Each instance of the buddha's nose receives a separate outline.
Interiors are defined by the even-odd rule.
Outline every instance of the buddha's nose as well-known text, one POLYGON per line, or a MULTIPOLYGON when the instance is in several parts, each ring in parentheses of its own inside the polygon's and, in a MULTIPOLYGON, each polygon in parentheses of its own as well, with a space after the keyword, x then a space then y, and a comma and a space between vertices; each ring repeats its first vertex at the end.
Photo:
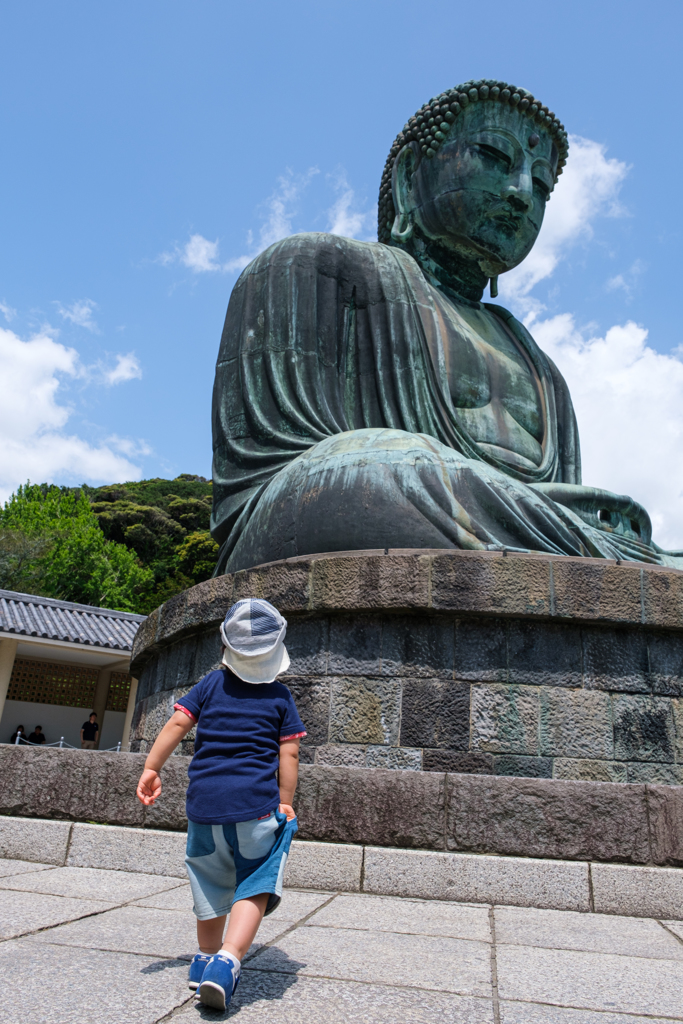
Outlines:
POLYGON ((521 187, 510 185, 506 187, 502 193, 502 198, 508 202, 516 211, 523 212, 527 212, 532 208, 533 202, 533 197, 529 189, 528 192, 520 182, 521 187))

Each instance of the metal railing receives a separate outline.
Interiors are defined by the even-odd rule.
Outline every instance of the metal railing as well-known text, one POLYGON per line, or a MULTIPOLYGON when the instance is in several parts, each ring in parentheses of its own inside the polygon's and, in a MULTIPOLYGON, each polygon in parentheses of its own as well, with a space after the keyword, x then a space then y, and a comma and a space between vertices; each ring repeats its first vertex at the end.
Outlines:
MULTIPOLYGON (((49 747, 53 747, 61 749, 82 749, 67 742, 62 735, 59 741, 40 743, 36 743, 18 733, 13 745, 31 745, 43 748, 49 747)), ((99 752, 121 752, 121 741, 119 741, 115 747, 107 748, 99 752)))

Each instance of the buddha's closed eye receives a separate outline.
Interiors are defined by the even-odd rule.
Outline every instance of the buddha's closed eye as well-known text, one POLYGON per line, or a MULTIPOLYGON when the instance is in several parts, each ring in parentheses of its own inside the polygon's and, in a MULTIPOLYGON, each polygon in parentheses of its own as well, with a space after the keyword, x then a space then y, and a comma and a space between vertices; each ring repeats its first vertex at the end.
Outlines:
POLYGON ((513 162, 507 154, 495 147, 484 143, 477 143, 476 150, 488 160, 498 163, 504 171, 509 171, 513 162))

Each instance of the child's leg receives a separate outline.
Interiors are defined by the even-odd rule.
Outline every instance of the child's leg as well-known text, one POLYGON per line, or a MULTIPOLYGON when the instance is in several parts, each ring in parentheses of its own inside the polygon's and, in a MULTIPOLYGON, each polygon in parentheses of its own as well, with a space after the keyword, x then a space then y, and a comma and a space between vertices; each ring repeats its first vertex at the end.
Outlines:
MULTIPOLYGON (((240 900, 233 904, 229 918, 228 928, 222 948, 241 961, 254 941, 266 909, 269 896, 268 892, 259 895, 240 900)), ((198 922, 198 929, 200 923, 207 924, 214 922, 198 922)))
POLYGON ((198 945, 201 952, 209 955, 213 955, 217 953, 221 947, 226 918, 227 914, 219 917, 206 920, 197 920, 197 927, 198 945))

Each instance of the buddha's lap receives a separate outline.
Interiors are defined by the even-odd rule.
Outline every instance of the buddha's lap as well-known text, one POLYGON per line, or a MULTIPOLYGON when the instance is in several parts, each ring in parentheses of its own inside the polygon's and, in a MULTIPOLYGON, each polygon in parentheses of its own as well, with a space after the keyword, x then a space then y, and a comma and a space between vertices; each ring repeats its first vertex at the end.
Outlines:
POLYGON ((529 486, 476 459, 470 459, 428 435, 381 428, 351 431, 324 439, 291 462, 276 475, 263 492, 228 561, 227 571, 288 557, 327 551, 387 548, 485 547, 489 545, 531 546, 523 522, 534 521, 542 534, 555 517, 547 501, 529 486))

